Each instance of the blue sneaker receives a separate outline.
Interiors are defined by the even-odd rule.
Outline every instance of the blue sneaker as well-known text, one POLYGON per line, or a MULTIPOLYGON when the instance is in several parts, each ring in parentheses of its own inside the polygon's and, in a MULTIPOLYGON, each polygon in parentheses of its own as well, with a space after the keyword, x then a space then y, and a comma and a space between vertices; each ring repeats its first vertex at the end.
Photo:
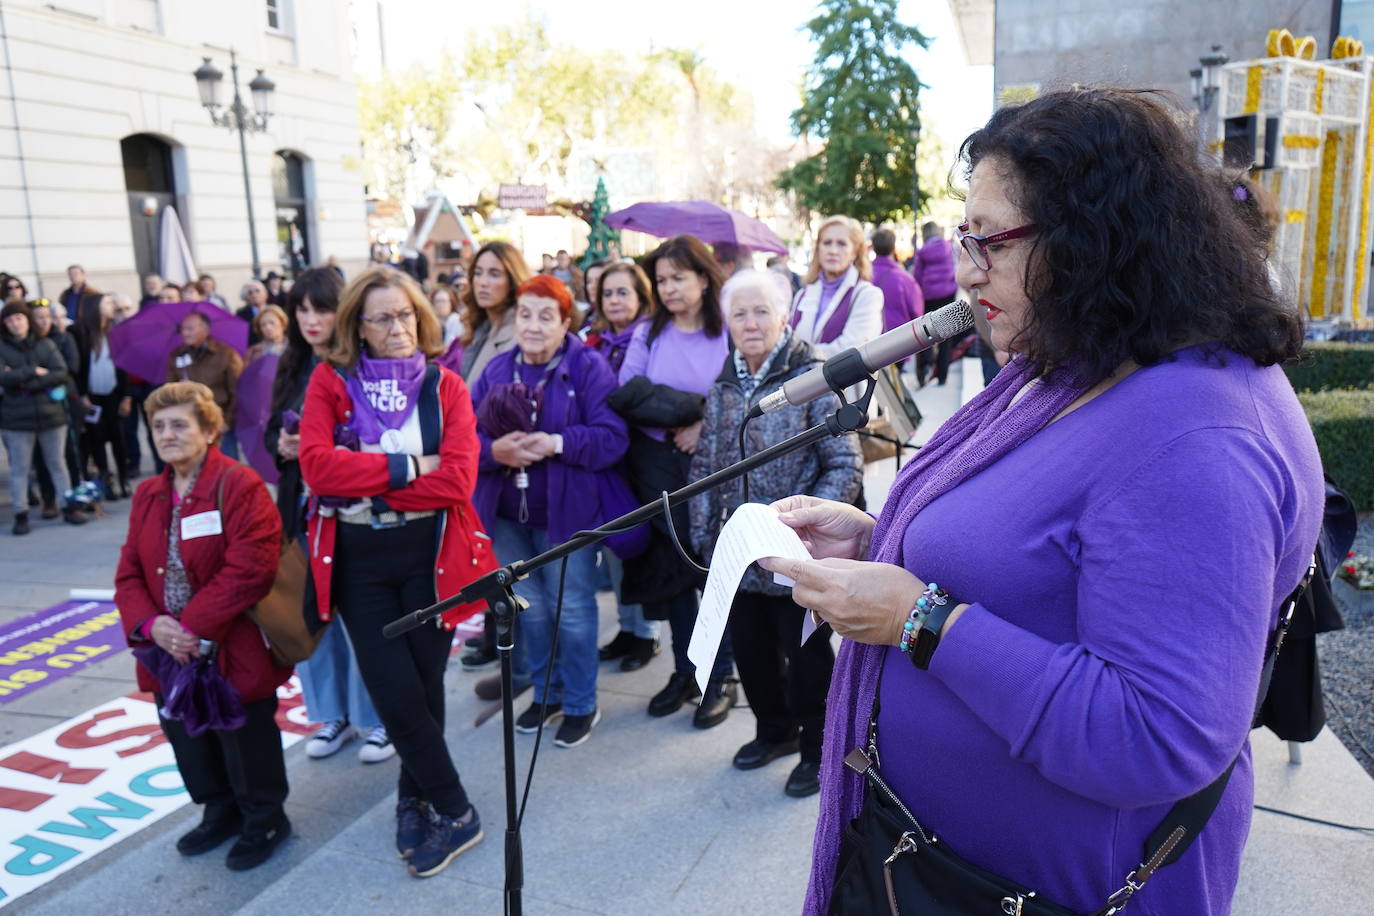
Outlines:
POLYGON ((484 836, 479 815, 471 805, 468 811, 462 818, 455 819, 442 815, 435 815, 426 838, 410 857, 409 873, 415 877, 430 877, 442 871, 459 855, 475 846, 484 836))
POLYGON ((428 802, 412 797, 400 797, 397 802, 396 811, 397 824, 396 835, 396 845, 398 854, 402 859, 409 858, 423 842, 428 834, 434 815, 428 802))

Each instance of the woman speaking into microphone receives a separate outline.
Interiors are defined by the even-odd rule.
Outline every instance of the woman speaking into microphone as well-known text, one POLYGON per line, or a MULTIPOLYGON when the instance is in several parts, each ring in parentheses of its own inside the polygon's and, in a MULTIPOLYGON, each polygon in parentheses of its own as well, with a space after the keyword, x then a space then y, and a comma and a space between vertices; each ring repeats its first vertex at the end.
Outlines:
POLYGON ((1014 356, 989 387, 960 409, 899 474, 877 520, 843 503, 797 495, 774 504, 813 553, 811 561, 767 560, 765 566, 796 581, 793 596, 843 635, 827 706, 820 809, 806 913, 887 912, 886 879, 903 912, 970 912, 930 906, 932 882, 944 900, 970 883, 969 870, 929 871, 953 854, 1010 886, 976 911, 1061 914, 1097 912, 1112 894, 1132 895, 1142 913, 1228 914, 1249 822, 1253 786, 1247 742, 1267 645, 1283 601, 1305 575, 1320 526, 1324 489, 1312 432, 1279 365, 1299 354, 1303 334, 1296 307, 1272 286, 1251 235, 1168 103, 1150 93, 1074 88, 1001 110, 960 149, 969 183, 957 274, 988 318, 993 344, 1014 356), (1164 867, 1148 886, 1147 841, 1176 803, 1211 785, 1220 792, 1214 813, 1200 815, 1176 845, 1148 844, 1164 867))

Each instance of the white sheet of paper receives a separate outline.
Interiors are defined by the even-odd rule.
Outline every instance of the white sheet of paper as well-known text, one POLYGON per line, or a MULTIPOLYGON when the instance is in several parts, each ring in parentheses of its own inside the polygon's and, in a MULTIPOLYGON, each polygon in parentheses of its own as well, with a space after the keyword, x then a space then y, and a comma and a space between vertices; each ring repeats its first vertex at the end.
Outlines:
POLYGON ((723 528, 716 543, 708 577, 688 651, 689 658, 695 665, 698 684, 704 693, 727 624, 731 605, 743 575, 748 566, 760 558, 772 556, 794 559, 811 559, 796 532, 782 523, 776 510, 764 504, 746 503, 735 510, 723 528))

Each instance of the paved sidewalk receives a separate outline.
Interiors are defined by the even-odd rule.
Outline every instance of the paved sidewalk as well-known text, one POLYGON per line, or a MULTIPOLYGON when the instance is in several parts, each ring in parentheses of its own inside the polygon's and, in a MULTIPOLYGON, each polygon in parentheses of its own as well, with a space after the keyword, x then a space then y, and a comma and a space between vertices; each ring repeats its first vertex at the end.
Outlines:
MULTIPOLYGON (((585 746, 564 751, 546 735, 525 822, 526 912, 533 914, 792 914, 800 911, 817 800, 792 800, 781 793, 791 760, 746 773, 729 766, 734 750, 753 736, 752 716, 741 708, 714 731, 694 730, 688 709, 668 719, 650 719, 643 710, 672 670, 667 651, 644 670, 626 675, 604 665, 599 686, 604 719, 585 746)), ((420 882, 406 875, 392 848, 395 760, 367 767, 357 762, 355 741, 332 759, 310 760, 298 744, 286 755, 292 792, 288 807, 296 833, 269 864, 241 875, 223 869, 223 850, 197 859, 180 858, 172 844, 199 816, 190 805, 13 904, 13 911, 57 916, 98 911, 102 916, 220 914, 452 912, 483 915, 501 913, 503 809, 499 721, 472 726, 484 705, 471 694, 477 676, 454 666, 448 672, 449 742, 486 826, 487 840, 436 878, 420 882)), ((1374 897, 1374 839, 1256 811, 1234 913, 1249 916, 1358 912, 1374 897)), ((71 587, 108 587, 126 527, 125 502, 111 505, 110 518, 78 530, 52 523, 19 540, 7 535, 9 515, 0 509, 0 623, 65 599, 71 587)), ((1374 824, 1374 782, 1328 732, 1306 747, 1302 766, 1289 765, 1284 745, 1259 732, 1254 737, 1258 803, 1340 821, 1374 824)), ((0 709, 0 748, 133 689, 132 658, 125 653, 0 709)), ((947 386, 916 392, 926 420, 918 434, 922 441, 960 401, 962 373, 947 386)), ((895 464, 889 460, 869 468, 870 502, 879 505, 895 464)), ((602 595, 602 639, 616 630, 614 610, 602 595)), ((521 759, 528 760, 534 736, 516 736, 521 759)))

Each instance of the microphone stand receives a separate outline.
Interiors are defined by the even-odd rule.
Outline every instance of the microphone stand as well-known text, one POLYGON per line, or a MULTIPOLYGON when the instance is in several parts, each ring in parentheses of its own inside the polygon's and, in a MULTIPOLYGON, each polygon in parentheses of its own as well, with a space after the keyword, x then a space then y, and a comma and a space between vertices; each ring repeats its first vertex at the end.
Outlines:
MULTIPOLYGON (((523 854, 519 820, 514 731, 512 660, 515 616, 528 605, 513 592, 514 584, 539 569, 617 533, 650 521, 654 516, 789 453, 809 446, 829 436, 837 437, 861 429, 868 421, 867 411, 877 382, 870 376, 862 396, 853 404, 847 401, 839 379, 826 372, 827 380, 840 401, 840 407, 825 418, 824 422, 671 493, 664 499, 656 500, 592 530, 578 532, 565 541, 532 558, 511 563, 477 579, 452 596, 387 624, 382 631, 385 638, 394 638, 459 605, 485 599, 495 624, 500 667, 506 815, 504 892, 509 916, 522 915, 523 854)), ((846 378, 843 386, 854 385, 856 380, 846 378)), ((851 348, 847 353, 859 354, 851 348)))

